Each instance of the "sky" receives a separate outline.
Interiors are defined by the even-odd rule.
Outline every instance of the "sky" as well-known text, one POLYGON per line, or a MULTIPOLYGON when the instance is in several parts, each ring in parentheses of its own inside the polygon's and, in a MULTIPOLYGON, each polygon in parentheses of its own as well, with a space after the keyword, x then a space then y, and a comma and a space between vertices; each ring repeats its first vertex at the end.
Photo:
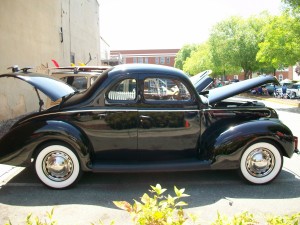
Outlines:
POLYGON ((100 35, 109 45, 111 50, 148 49, 179 49, 186 44, 198 44, 202 43, 208 39, 211 28, 219 22, 232 16, 241 16, 245 18, 255 15, 257 15, 263 11, 267 11, 273 15, 280 14, 281 5, 281 0, 100 0, 100 35))

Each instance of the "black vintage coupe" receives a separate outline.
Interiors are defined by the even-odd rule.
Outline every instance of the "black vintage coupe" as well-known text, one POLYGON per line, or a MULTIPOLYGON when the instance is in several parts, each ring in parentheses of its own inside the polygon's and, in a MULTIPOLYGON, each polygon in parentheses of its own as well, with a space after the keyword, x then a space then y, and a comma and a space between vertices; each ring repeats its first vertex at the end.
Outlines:
POLYGON ((230 97, 267 83, 279 83, 273 76, 262 76, 207 91, 204 90, 212 81, 207 71, 195 76, 191 79, 181 71, 174 68, 154 65, 120 65, 103 72, 90 88, 83 92, 78 92, 66 84, 49 76, 26 71, 0 75, 1 79, 15 78, 31 84, 35 89, 41 91, 54 101, 61 99, 60 103, 48 109, 35 112, 20 119, 4 132, 0 141, 0 163, 21 166, 27 166, 34 162, 37 175, 42 183, 52 188, 61 189, 75 184, 83 171, 100 172, 134 172, 181 171, 239 169, 243 177, 251 183, 264 184, 273 180, 282 169, 283 156, 290 157, 297 151, 297 139, 288 128, 279 119, 275 110, 255 101, 238 101, 230 97))

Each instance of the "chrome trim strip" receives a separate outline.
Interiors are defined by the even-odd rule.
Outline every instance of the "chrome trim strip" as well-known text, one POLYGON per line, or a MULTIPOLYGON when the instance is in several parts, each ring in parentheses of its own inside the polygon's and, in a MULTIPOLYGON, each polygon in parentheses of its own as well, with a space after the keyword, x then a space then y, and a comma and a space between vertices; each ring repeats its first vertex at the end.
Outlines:
POLYGON ((234 116, 237 114, 235 113, 213 113, 214 116, 234 116))
POLYGON ((198 110, 192 109, 194 110, 186 109, 175 110, 157 109, 148 109, 150 110, 144 109, 90 109, 86 110, 77 110, 63 111, 52 113, 46 114, 44 115, 57 114, 61 114, 74 113, 91 112, 127 112, 161 112, 159 111, 168 112, 182 112, 180 111, 189 112, 200 112, 200 110, 198 110))
POLYGON ((43 114, 41 114, 31 117, 26 120, 22 121, 24 122, 29 121, 27 120, 45 116, 54 115, 76 113, 84 113, 93 112, 97 113, 102 112, 199 112, 202 110, 197 110, 193 109, 193 110, 188 109, 176 110, 172 110, 158 109, 152 110, 154 109, 149 110, 141 109, 142 110, 136 109, 90 109, 84 110, 73 110, 67 111, 51 112, 43 114))

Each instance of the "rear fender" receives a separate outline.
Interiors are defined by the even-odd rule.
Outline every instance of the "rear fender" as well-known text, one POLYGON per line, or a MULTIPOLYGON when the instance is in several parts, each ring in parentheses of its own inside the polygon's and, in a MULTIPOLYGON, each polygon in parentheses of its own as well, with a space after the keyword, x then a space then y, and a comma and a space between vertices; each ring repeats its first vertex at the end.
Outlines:
POLYGON ((242 154, 249 144, 255 141, 262 140, 268 140, 273 142, 281 149, 283 156, 291 157, 295 148, 293 135, 289 128, 276 119, 261 119, 259 120, 248 121, 240 124, 233 125, 229 127, 224 126, 216 130, 207 129, 203 134, 200 144, 200 157, 208 159, 212 161, 212 167, 218 169, 231 169, 239 167, 239 161, 242 154), (205 137, 211 137, 209 138, 203 138, 205 137))
MULTIPOLYGON (((88 138, 80 129, 75 126, 66 122, 60 121, 36 121, 35 123, 31 122, 25 123, 13 128, 10 132, 3 137, 0 142, 0 163, 13 165, 20 166, 26 166, 31 163, 31 158, 35 156, 36 151, 38 150, 40 146, 45 144, 50 141, 58 141, 63 142, 71 146, 76 152, 83 167, 86 167, 87 163, 89 162, 91 146, 88 138)), ((83 168, 84 170, 89 168, 83 168)))

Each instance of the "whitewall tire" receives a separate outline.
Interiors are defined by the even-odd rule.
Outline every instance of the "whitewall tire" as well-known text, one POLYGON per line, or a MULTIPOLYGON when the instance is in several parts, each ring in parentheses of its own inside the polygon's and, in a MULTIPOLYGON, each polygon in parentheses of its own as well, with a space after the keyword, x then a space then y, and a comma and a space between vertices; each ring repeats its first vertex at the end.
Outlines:
POLYGON ((35 160, 35 170, 37 175, 42 182, 47 186, 56 189, 61 189, 69 187, 73 185, 79 178, 81 173, 79 160, 73 151, 67 147, 63 145, 57 144, 52 144, 54 145, 49 145, 41 149, 35 160))
POLYGON ((257 142, 248 147, 243 153, 240 163, 240 171, 243 177, 248 181, 255 184, 265 184, 275 179, 280 172, 282 168, 283 162, 283 158, 281 153, 279 149, 274 145, 268 142, 257 142))

